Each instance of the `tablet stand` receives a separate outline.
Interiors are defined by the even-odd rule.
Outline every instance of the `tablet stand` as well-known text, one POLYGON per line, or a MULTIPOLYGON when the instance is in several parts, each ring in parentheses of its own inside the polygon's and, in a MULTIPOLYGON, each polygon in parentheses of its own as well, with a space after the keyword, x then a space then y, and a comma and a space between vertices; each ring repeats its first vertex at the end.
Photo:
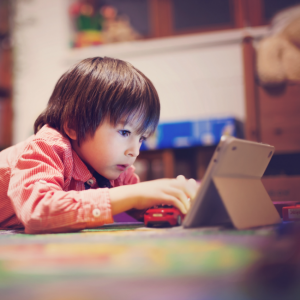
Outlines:
POLYGON ((240 229, 269 225, 282 222, 279 215, 263 185, 260 178, 245 178, 223 177, 219 177, 215 176, 213 180, 215 191, 213 192, 218 194, 219 201, 215 200, 219 208, 215 210, 219 212, 219 218, 217 214, 211 215, 209 223, 217 223, 223 219, 225 220, 224 212, 220 213, 224 210, 221 206, 221 204, 226 208, 227 216, 235 228, 240 229))

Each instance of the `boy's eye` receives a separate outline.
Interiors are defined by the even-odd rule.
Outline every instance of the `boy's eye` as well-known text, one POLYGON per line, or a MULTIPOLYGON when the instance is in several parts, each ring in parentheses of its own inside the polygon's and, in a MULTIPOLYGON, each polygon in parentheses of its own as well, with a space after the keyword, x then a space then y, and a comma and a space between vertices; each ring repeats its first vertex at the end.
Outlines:
POLYGON ((148 139, 144 136, 143 135, 140 139, 140 142, 142 142, 148 139))
POLYGON ((120 130, 119 132, 122 136, 127 137, 130 135, 130 131, 126 130, 120 130))

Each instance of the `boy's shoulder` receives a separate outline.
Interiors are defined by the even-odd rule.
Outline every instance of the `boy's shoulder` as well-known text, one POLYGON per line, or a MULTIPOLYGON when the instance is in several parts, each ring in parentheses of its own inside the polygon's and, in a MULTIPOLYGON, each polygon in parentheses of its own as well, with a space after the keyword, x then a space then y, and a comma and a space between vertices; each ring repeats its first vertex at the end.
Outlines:
POLYGON ((60 133, 56 130, 46 125, 39 130, 37 134, 30 136, 29 138, 2 151, 1 150, 0 164, 0 168, 4 166, 14 167, 21 157, 31 155, 35 155, 43 153, 47 154, 55 152, 63 159, 65 157, 72 157, 72 148, 69 139, 65 137, 60 133))

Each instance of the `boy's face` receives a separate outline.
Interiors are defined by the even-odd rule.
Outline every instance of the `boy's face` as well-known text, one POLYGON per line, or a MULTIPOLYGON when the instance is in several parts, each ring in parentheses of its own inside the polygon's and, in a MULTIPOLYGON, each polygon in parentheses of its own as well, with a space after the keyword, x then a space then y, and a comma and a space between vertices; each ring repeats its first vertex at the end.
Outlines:
POLYGON ((110 180, 113 180, 119 177, 122 172, 123 172, 135 162, 136 158, 139 154, 141 144, 145 137, 137 134, 135 130, 136 126, 133 124, 128 124, 120 123, 115 126, 105 120, 97 129, 93 137, 89 136, 83 141, 79 147, 75 139, 72 140, 72 144, 73 148, 81 159, 82 159, 91 171, 95 170, 101 175, 110 180))

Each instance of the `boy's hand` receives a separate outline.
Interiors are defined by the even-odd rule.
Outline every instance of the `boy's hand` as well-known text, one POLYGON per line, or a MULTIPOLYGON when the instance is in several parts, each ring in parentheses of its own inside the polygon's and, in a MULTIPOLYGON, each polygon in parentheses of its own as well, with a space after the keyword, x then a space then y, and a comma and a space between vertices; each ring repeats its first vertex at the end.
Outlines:
POLYGON ((161 179, 125 186, 110 189, 110 193, 112 205, 113 214, 133 208, 141 210, 160 204, 172 205, 178 208, 182 213, 186 214, 190 206, 190 201, 195 197, 198 185, 194 179, 187 180, 181 175, 174 179, 161 179), (123 206, 122 210, 119 209, 123 206))
POLYGON ((187 186, 190 191, 190 192, 192 195, 192 197, 190 197, 190 201, 193 201, 196 195, 196 193, 199 187, 200 187, 200 183, 193 179, 188 179, 188 180, 182 175, 178 175, 176 179, 179 180, 186 182, 187 180, 187 186))

